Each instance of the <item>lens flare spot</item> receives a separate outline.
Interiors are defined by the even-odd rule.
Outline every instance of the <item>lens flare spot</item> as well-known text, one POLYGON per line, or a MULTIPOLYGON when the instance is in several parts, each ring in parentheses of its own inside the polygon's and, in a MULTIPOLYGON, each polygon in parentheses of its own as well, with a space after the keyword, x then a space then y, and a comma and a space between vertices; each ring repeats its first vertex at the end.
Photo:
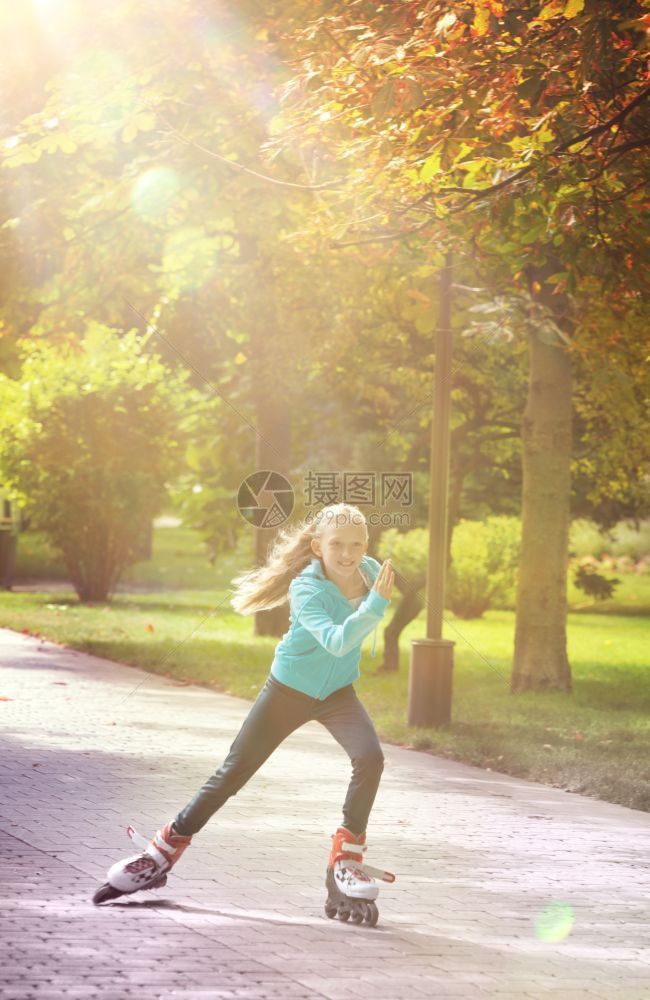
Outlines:
POLYGON ((134 183, 131 190, 131 204, 135 212, 144 219, 153 220, 160 217, 171 205, 180 187, 179 178, 172 169, 165 167, 161 167, 148 170, 139 176, 134 183))
POLYGON ((575 919, 573 909, 567 902, 555 902, 544 908, 535 921, 535 932, 538 939, 547 942, 555 942, 563 940, 571 933, 575 919))

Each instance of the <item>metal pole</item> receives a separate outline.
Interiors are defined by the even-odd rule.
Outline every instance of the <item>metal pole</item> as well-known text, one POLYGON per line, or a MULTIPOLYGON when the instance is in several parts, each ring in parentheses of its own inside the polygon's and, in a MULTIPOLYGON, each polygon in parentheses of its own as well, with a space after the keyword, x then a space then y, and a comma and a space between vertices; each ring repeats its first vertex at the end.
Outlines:
POLYGON ((442 639, 446 568, 451 386, 452 339, 451 320, 452 252, 447 251, 445 264, 440 273, 440 297, 439 320, 436 336, 433 405, 430 462, 429 548, 426 591, 427 611, 427 638, 413 641, 411 649, 411 663, 409 681, 409 726, 432 726, 449 723, 451 716, 451 703, 454 642, 442 639))

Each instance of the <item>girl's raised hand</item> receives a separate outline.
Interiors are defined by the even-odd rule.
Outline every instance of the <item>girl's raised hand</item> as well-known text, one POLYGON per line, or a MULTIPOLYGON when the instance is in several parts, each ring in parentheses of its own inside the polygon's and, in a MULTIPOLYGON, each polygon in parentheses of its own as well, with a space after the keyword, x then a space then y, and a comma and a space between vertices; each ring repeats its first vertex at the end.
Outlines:
POLYGON ((394 582, 394 572, 392 568, 390 557, 383 562, 371 589, 375 590, 381 597, 390 600, 392 589, 394 582))

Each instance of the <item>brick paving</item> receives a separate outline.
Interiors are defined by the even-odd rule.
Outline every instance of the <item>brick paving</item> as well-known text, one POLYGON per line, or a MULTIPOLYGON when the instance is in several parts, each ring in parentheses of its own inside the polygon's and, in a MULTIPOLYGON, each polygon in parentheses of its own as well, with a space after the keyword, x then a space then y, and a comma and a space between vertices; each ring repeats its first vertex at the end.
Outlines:
POLYGON ((110 864, 134 851, 124 831, 130 821, 146 836, 172 817, 223 759, 251 703, 149 674, 0 628, 0 699, 0 725, 0 997, 4 1000, 80 998, 159 1000, 299 1000, 416 1000, 423 999, 650 1000, 650 817, 643 813, 385 744, 386 766, 368 830, 368 862, 396 872, 397 882, 381 885, 377 928, 330 922, 323 913, 325 863, 349 779, 347 755, 317 722, 293 734, 239 793, 197 834, 164 888, 93 907, 91 897, 110 864), (570 916, 567 924, 552 918, 554 905, 570 916))

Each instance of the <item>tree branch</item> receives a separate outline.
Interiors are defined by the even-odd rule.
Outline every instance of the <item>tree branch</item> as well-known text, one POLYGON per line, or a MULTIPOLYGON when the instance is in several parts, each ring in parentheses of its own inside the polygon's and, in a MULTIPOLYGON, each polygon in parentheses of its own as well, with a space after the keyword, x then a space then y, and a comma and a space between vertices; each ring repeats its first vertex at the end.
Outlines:
POLYGON ((156 112, 157 116, 163 121, 173 135, 184 143, 218 160, 232 169, 243 172, 262 180, 279 186, 302 190, 317 191, 334 187, 341 184, 340 180, 332 181, 314 185, 285 181, 263 174, 240 163, 233 161, 185 136, 172 126, 160 113, 156 112))
MULTIPOLYGON (((555 147, 547 154, 547 158, 565 151, 574 144, 594 137, 610 129, 624 119, 633 109, 650 95, 650 86, 634 98, 629 104, 618 112, 606 122, 566 140, 555 147)), ((452 186, 439 188, 437 193, 462 193, 474 196, 472 200, 477 200, 497 192, 535 169, 535 164, 531 164, 496 184, 480 189, 452 186)), ((638 140, 613 147, 609 153, 623 153, 632 149, 650 145, 650 140, 638 140)), ((612 161, 610 161, 603 166, 601 173, 608 169, 612 161)))
POLYGON ((627 105, 606 122, 594 127, 579 135, 571 139, 567 140, 554 150, 554 152, 561 152, 570 146, 585 139, 594 137, 610 129, 614 125, 620 122, 637 106, 650 96, 650 86, 642 91, 627 105))

